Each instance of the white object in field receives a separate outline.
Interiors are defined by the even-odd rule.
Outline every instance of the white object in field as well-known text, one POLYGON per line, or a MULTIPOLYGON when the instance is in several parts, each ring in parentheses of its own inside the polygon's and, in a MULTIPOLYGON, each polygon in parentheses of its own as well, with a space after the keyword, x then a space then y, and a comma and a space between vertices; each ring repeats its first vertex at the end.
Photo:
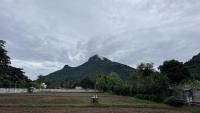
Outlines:
POLYGON ((41 83, 41 88, 42 88, 46 89, 47 87, 48 86, 44 83, 41 83))

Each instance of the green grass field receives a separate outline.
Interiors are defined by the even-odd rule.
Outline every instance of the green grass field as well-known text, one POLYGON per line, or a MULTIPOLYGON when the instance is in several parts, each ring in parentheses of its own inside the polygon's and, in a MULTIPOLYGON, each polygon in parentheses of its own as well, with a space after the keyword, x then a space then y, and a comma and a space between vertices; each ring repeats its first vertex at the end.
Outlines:
POLYGON ((185 107, 181 108, 174 108, 163 104, 147 101, 141 100, 131 97, 118 96, 106 93, 98 93, 99 99, 99 104, 92 104, 90 101, 90 97, 96 94, 92 93, 37 93, 29 94, 26 93, 22 94, 0 94, 0 113, 13 113, 16 111, 20 111, 20 113, 46 113, 55 113, 53 112, 63 113, 74 112, 72 113, 80 112, 81 108, 88 112, 84 112, 84 113, 91 112, 97 112, 103 110, 102 112, 113 110, 117 113, 124 113, 126 110, 126 113, 134 113, 138 110, 141 110, 141 113, 148 111, 150 111, 146 113, 160 113, 162 110, 162 113, 166 113, 170 112, 175 113, 189 113, 190 110, 194 113, 200 113, 198 108, 185 107), (12 106, 13 111, 9 111, 12 106), (45 108, 46 109, 50 110, 44 112, 45 108), (123 111, 124 109, 124 112, 120 112, 123 111))

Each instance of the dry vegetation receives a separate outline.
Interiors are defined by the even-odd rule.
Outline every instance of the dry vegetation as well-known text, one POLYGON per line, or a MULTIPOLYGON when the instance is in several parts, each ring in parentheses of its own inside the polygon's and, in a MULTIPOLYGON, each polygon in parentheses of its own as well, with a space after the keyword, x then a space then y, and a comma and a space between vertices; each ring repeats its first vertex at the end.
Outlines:
POLYGON ((189 113, 187 112, 180 111, 176 110, 170 110, 174 108, 161 104, 141 100, 130 97, 125 97, 108 94, 99 93, 100 101, 100 103, 96 105, 90 103, 90 97, 94 95, 93 93, 37 93, 33 94, 0 94, 0 113, 189 113))
POLYGON ((143 108, 145 109, 135 108, 72 108, 58 107, 54 107, 46 108, 38 107, 34 108, 28 107, 11 107, 13 108, 5 107, 0 107, 0 112, 3 113, 189 113, 187 112, 182 112, 169 110, 157 109, 143 108))

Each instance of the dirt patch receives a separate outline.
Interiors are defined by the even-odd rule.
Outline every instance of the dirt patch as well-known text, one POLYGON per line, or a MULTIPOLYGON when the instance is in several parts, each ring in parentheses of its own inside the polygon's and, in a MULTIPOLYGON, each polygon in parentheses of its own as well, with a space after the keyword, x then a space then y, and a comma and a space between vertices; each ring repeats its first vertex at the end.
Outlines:
POLYGON ((103 103, 112 104, 141 104, 139 103, 146 104, 150 104, 153 103, 148 101, 144 101, 137 99, 128 97, 118 96, 103 96, 101 97, 100 95, 100 99, 103 103))
MULTIPOLYGON (((54 104, 52 105, 58 104, 56 105, 63 104, 90 104, 90 97, 95 94, 91 93, 45 93, 39 94, 41 93, 37 93, 35 94, 14 94, 4 95, 0 95, 0 104, 4 105, 15 104, 26 104, 31 105, 31 104, 35 105, 40 104, 38 105, 47 104, 54 104)), ((108 104, 121 104, 125 105, 136 104, 151 104, 151 103, 144 101, 128 97, 118 96, 112 95, 98 94, 99 98, 101 103, 108 104)))
POLYGON ((17 95, 15 96, 4 96, 0 97, 0 104, 87 104, 89 101, 89 97, 83 96, 70 96, 72 97, 68 96, 54 96, 44 95, 40 96, 39 94, 39 96, 31 95, 25 96, 27 95, 17 95))
POLYGON ((57 107, 43 107, 45 108, 39 107, 32 107, 34 108, 28 107, 0 107, 0 113, 187 113, 189 112, 178 111, 168 110, 158 109, 136 108, 73 108, 57 107))

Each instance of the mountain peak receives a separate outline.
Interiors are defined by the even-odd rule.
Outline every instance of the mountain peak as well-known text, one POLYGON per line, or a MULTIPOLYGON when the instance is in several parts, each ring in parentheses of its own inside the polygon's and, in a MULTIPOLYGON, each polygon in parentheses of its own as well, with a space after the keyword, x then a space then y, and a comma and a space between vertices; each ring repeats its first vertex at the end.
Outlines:
POLYGON ((200 53, 198 54, 197 55, 193 57, 193 59, 198 60, 200 60, 200 53))
POLYGON ((185 66, 189 71, 192 77, 193 78, 197 80, 200 80, 200 75, 199 77, 200 73, 200 53, 192 57, 192 59, 188 61, 184 64, 185 66))
POLYGON ((200 53, 192 57, 192 59, 191 59, 187 62, 185 64, 197 62, 200 62, 200 53))
POLYGON ((56 71, 47 75, 46 77, 47 81, 56 81, 71 80, 78 80, 78 81, 83 79, 87 77, 91 78, 90 79, 95 81, 97 72, 98 73, 101 72, 107 75, 113 72, 117 73, 123 79, 128 79, 131 75, 131 74, 135 72, 135 69, 126 65, 115 62, 113 62, 105 57, 100 56, 100 55, 97 54, 89 58, 89 60, 81 65, 76 67, 71 67, 67 65, 65 65, 63 69, 56 71))
POLYGON ((104 61, 106 58, 97 54, 93 55, 95 56, 90 57, 88 61, 104 61))
POLYGON ((69 65, 65 65, 63 68, 66 69, 71 67, 69 65))

